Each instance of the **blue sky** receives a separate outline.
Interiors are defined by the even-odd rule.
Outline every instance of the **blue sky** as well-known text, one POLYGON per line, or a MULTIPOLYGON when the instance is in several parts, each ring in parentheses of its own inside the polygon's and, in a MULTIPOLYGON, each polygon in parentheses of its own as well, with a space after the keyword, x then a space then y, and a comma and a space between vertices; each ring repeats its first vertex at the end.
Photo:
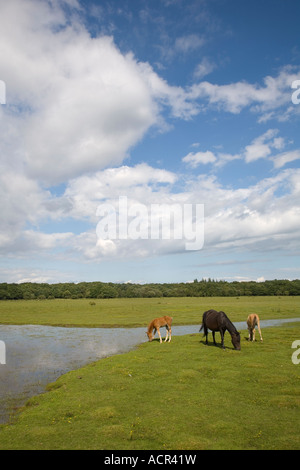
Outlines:
MULTIPOLYGON (((299 278, 300 200, 300 109, 298 87, 292 88, 296 80, 300 80, 299 3, 292 0, 150 0, 92 1, 88 0, 11 0, 0 4, 0 80, 6 84, 6 104, 0 104, 0 166, 1 223, 0 234, 0 282, 78 282, 82 281, 141 282, 186 282, 207 277, 231 281, 299 278), (185 205, 204 206, 204 242, 200 249, 187 250, 185 237, 154 237, 100 238, 96 228, 105 221, 98 208, 111 207, 119 220, 119 198, 125 198, 131 211, 139 209, 138 217, 131 216, 138 234, 147 223, 150 231, 152 207, 163 204, 181 211, 185 205)), ((193 219, 199 228, 203 221, 193 219)))

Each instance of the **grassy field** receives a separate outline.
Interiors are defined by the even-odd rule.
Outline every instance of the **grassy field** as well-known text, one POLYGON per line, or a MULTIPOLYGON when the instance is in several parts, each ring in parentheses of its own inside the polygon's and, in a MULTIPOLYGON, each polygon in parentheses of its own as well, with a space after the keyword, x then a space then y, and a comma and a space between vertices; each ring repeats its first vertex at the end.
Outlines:
POLYGON ((173 337, 172 343, 146 342, 131 352, 103 359, 78 370, 70 372, 48 386, 48 392, 31 399, 21 413, 14 417, 10 424, 0 426, 0 449, 107 449, 111 450, 230 449, 300 449, 300 427, 299 398, 300 365, 293 364, 291 360, 293 340, 300 339, 300 325, 293 325, 263 329, 264 342, 249 343, 246 339, 246 331, 242 332, 242 351, 233 351, 228 332, 225 336, 225 351, 212 345, 205 345, 201 334, 173 337))
MULTIPOLYGON (((145 342, 131 352, 106 358, 64 375, 48 387, 48 392, 31 398, 21 412, 12 417, 11 423, 0 426, 0 449, 95 449, 118 450, 243 449, 300 449, 300 366, 292 363, 292 342, 300 339, 300 323, 263 329, 264 342, 248 343, 246 329, 241 332, 241 351, 233 351, 229 334, 225 335, 225 351, 212 345, 205 346, 202 334, 173 337, 171 343, 145 342)), ((239 298, 187 298, 94 300, 95 306, 87 300, 0 301, 0 322, 10 324, 40 324, 74 326, 145 326, 153 317, 168 314, 174 317, 174 325, 200 324, 203 311, 212 308, 225 310, 233 322, 246 320, 248 313, 257 312, 262 319, 300 317, 299 297, 243 297, 239 298)))
POLYGON ((59 326, 110 327, 126 327, 145 326, 155 317, 166 315, 173 316, 175 325, 194 324, 201 323, 202 313, 206 310, 212 308, 225 311, 232 321, 245 321, 249 313, 258 313, 262 319, 283 318, 290 318, 300 316, 300 297, 271 297, 236 297, 182 298, 105 299, 88 300, 90 299, 62 300, 58 299, 52 300, 0 301, 0 324, 35 324, 59 326))

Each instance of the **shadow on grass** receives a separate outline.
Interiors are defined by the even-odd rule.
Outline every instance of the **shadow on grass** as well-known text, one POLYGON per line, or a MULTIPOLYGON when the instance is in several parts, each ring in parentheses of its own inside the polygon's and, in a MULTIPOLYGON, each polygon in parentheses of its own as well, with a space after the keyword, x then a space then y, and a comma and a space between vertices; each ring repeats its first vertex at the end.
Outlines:
POLYGON ((207 342, 203 339, 204 340, 200 340, 200 343, 208 347, 216 347, 222 350, 228 349, 231 350, 235 351, 235 349, 234 347, 224 346, 224 348, 222 348, 221 343, 214 343, 213 341, 209 341, 206 343, 207 342))

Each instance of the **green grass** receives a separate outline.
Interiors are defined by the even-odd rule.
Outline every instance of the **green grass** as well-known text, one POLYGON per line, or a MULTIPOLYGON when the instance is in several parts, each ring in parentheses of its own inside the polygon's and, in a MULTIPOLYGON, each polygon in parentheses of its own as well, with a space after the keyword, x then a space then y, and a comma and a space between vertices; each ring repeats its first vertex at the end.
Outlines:
POLYGON ((202 334, 173 337, 171 343, 145 342, 132 352, 103 359, 78 370, 70 372, 48 386, 48 392, 31 399, 21 413, 14 417, 10 424, 0 426, 0 449, 131 449, 157 450, 184 449, 300 449, 300 423, 299 404, 300 365, 294 365, 291 360, 293 340, 300 339, 300 326, 296 324, 263 329, 264 343, 245 341, 246 331, 242 332, 242 351, 233 351, 228 333, 224 334, 226 350, 211 345, 204 346, 202 334))
MULTIPOLYGON (((13 416, 10 424, 0 426, 0 449, 150 449, 299 449, 300 424, 299 405, 300 366, 292 363, 292 342, 300 337, 300 324, 263 329, 264 342, 248 343, 246 331, 242 332, 242 351, 233 351, 228 332, 225 336, 225 352, 218 347, 204 345, 202 335, 173 336, 171 343, 147 342, 129 353, 106 358, 63 376, 48 386, 48 392, 31 398, 21 412, 13 416)), ((253 297, 227 298, 214 297, 210 298, 181 298, 76 300, 0 301, 0 322, 4 324, 38 324, 62 326, 115 327, 145 326, 155 316, 172 315, 174 325, 200 324, 203 311, 212 308, 225 311, 233 322, 246 320, 248 314, 255 312, 263 319, 300 317, 300 297, 253 297)))
POLYGON ((258 313, 262 319, 300 317, 300 297, 237 297, 177 298, 108 299, 100 299, 92 300, 88 299, 64 300, 57 299, 53 300, 0 301, 0 324, 35 324, 59 326, 112 327, 126 327, 145 326, 153 318, 164 315, 174 316, 174 324, 178 325, 189 324, 201 324, 202 313, 206 310, 212 308, 225 311, 232 321, 245 321, 249 313, 258 313))

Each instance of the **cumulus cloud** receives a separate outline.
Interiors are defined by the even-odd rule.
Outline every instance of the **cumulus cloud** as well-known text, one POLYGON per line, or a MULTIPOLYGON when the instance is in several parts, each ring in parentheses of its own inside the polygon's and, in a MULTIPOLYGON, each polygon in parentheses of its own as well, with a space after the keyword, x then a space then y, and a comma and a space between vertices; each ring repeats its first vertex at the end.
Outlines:
MULTIPOLYGON (((2 26, 0 33, 2 77, 7 86, 7 106, 0 113, 1 127, 5 136, 1 142, 0 151, 9 166, 12 158, 22 172, 32 179, 37 179, 45 185, 55 185, 82 174, 112 166, 121 165, 132 147, 138 143, 153 125, 166 129, 165 114, 166 109, 175 118, 190 119, 202 110, 205 102, 236 114, 246 105, 261 113, 272 110, 290 101, 290 84, 297 74, 290 68, 283 69, 277 77, 265 77, 263 86, 241 82, 224 85, 201 82, 186 88, 171 86, 155 72, 148 63, 138 62, 131 53, 123 55, 115 44, 112 37, 106 36, 93 37, 75 15, 80 7, 77 1, 48 2, 33 0, 12 0, 1 3, 0 10, 2 26), (67 5, 70 10, 67 16, 65 9, 67 5)), ((186 36, 177 39, 177 48, 187 51, 194 47, 200 47, 203 41, 200 37, 186 36)), ((212 68, 212 64, 202 61, 202 76, 204 69, 212 68)))
POLYGON ((300 151, 298 148, 297 150, 285 152, 278 154, 273 158, 274 166, 277 169, 282 167, 286 165, 287 163, 295 161, 300 159, 300 151))
MULTIPOLYGON (((57 197, 49 195, 48 202, 58 200, 57 212, 52 208, 48 215, 53 218, 61 216, 60 207, 65 206, 65 217, 87 223, 78 233, 67 231, 46 233, 38 229, 15 230, 14 235, 0 240, 1 249, 16 256, 35 254, 44 254, 58 258, 91 262, 112 259, 142 258, 186 251, 186 239, 175 236, 175 229, 172 225, 169 239, 163 239, 160 233, 154 231, 155 237, 134 238, 129 235, 124 240, 117 236, 111 239, 100 238, 97 232, 97 225, 104 215, 97 212, 98 207, 108 204, 117 214, 121 196, 127 198, 129 224, 133 219, 135 234, 142 233, 145 212, 148 224, 152 221, 149 216, 153 204, 164 204, 181 211, 185 203, 195 208, 197 204, 204 204, 204 246, 207 251, 211 250, 215 253, 234 248, 262 251, 283 247, 288 250, 296 246, 299 239, 299 219, 300 213, 299 202, 300 188, 299 183, 300 175, 299 170, 287 169, 275 176, 263 179, 256 184, 246 188, 232 188, 223 186, 215 175, 199 175, 181 176, 143 164, 132 167, 125 166, 119 168, 103 170, 93 175, 79 177, 70 181, 62 195, 57 197), (144 211, 133 212, 142 207, 144 211), (180 191, 175 189, 179 182, 180 191)), ((41 221, 46 212, 47 204, 40 203, 36 214, 41 221)), ((177 220, 175 211, 172 220, 177 220)), ((152 233, 150 225, 148 233, 152 233)))
MULTIPOLYGON (((73 237, 71 244, 75 254, 77 252, 87 260, 116 259, 153 256, 160 254, 176 253, 185 251, 185 239, 177 239, 173 236, 168 240, 164 240, 160 237, 153 239, 132 238, 122 239, 116 237, 111 240, 97 237, 96 229, 97 223, 101 219, 100 215, 96 216, 92 212, 97 210, 97 204, 109 204, 118 211, 119 195, 127 195, 128 208, 136 204, 142 205, 148 215, 151 210, 151 203, 163 203, 179 207, 188 204, 195 206, 200 203, 205 207, 204 231, 205 235, 205 248, 209 250, 227 250, 233 248, 246 248, 256 251, 273 249, 283 245, 286 249, 294 246, 300 235, 298 222, 300 213, 298 201, 300 190, 298 180, 299 170, 288 169, 273 177, 263 179, 253 186, 246 188, 225 188, 216 177, 211 175, 190 176, 180 192, 174 192, 174 185, 178 183, 178 176, 169 172, 162 177, 160 171, 148 166, 134 168, 126 167, 114 170, 116 178, 110 179, 106 169, 95 177, 74 180, 66 192, 73 204, 73 216, 85 217, 87 208, 96 228, 73 237), (123 181, 124 172, 134 175, 144 170, 144 181, 140 184, 138 179, 129 185, 130 178, 123 181), (105 199, 102 190, 105 185, 105 199), (95 192, 98 186, 99 192, 95 192)), ((139 223, 143 222, 140 216, 139 223)))
MULTIPOLYGON (((197 190, 198 197, 205 201, 205 236, 206 246, 216 249, 224 249, 232 247, 248 247, 255 251, 261 249, 274 249, 284 245, 286 249, 294 244, 299 236, 299 226, 298 222, 300 213, 299 205, 296 201, 299 190, 293 170, 286 170, 276 177, 264 179, 255 185, 248 188, 232 189, 225 188, 218 184, 216 179, 212 178, 206 182, 206 195, 202 184, 204 177, 197 183, 201 189, 197 190)), ((299 170, 295 172, 299 175, 299 170)))
POLYGON ((224 110, 236 114, 240 113, 243 108, 248 107, 254 112, 259 114, 259 120, 262 122, 275 117, 280 121, 283 107, 289 109, 289 113, 297 111, 296 107, 291 108, 290 104, 291 100, 291 84, 296 79, 299 74, 299 68, 287 66, 280 70, 276 77, 268 76, 263 79, 263 85, 253 84, 243 81, 222 85, 215 84, 205 81, 192 85, 189 91, 190 99, 203 99, 208 101, 209 105, 214 106, 218 109, 224 110), (281 113, 275 114, 279 109, 281 113))
POLYGON ((26 223, 36 224, 44 211, 43 207, 43 203, 49 195, 47 192, 43 192, 35 181, 30 180, 23 175, 7 170, 4 172, 0 172, 0 188, 1 210, 0 246, 4 246, 9 245, 24 227, 26 223))
POLYGON ((272 148, 277 148, 282 145, 283 145, 282 140, 277 139, 273 138, 277 135, 278 131, 277 129, 270 129, 265 133, 257 138, 253 140, 253 142, 245 148, 245 160, 247 163, 255 161, 261 158, 265 158, 269 156, 272 152, 272 148))
POLYGON ((182 161, 192 168, 196 168, 201 164, 205 164, 212 163, 216 169, 222 167, 228 163, 238 159, 244 159, 246 163, 252 163, 262 158, 269 159, 273 164, 275 169, 278 169, 284 166, 288 163, 300 159, 300 152, 298 149, 277 153, 279 150, 283 150, 286 146, 285 138, 277 136, 279 131, 278 129, 269 129, 263 134, 257 137, 248 145, 238 154, 232 154, 220 152, 216 152, 214 153, 208 150, 203 152, 191 152, 181 159, 182 161))
MULTIPOLYGON (((57 32, 52 30, 53 25, 49 18, 46 24, 34 21, 36 8, 41 18, 47 17, 53 9, 44 2, 26 1, 26 9, 20 5, 20 13, 14 18, 15 30, 26 34, 18 43, 12 29, 1 28, 0 38, 2 45, 2 65, 5 72, 5 80, 9 89, 7 113, 10 118, 11 127, 17 126, 21 131, 22 139, 18 142, 13 142, 10 150, 14 150, 24 165, 27 175, 50 184, 56 184, 84 172, 122 163, 128 151, 156 121, 157 110, 155 103, 139 69, 139 65, 131 55, 123 56, 117 48, 110 37, 91 38, 85 29, 79 25, 65 26, 57 32), (36 24, 41 28, 36 30, 36 24)), ((10 24, 5 18, 10 15, 10 9, 3 6, 5 16, 1 15, 3 23, 10 24)), ((12 0, 9 4, 14 6, 11 11, 16 11, 17 0, 12 0)), ((61 19, 59 15, 52 21, 61 19)), ((3 119, 4 127, 7 119, 3 119)))
MULTIPOLYGON (((12 240, 17 239, 26 224, 40 224, 47 218, 58 218, 71 213, 70 200, 66 194, 62 199, 51 196, 52 187, 105 168, 121 165, 132 147, 139 142, 151 126, 165 126, 161 111, 167 106, 174 117, 187 118, 194 112, 191 104, 186 102, 182 88, 171 87, 155 73, 149 64, 139 62, 129 53, 125 55, 120 52, 111 37, 106 36, 92 37, 76 15, 81 7, 76 0, 45 1, 29 0, 13 0, 0 3, 0 13, 2 26, 0 31, 1 77, 7 88, 7 104, 0 107, 1 140, 0 145, 1 169, 1 198, 3 205, 0 243, 11 246, 12 240)), ((137 179, 147 172, 135 169, 137 179)), ((123 179, 126 180, 126 170, 123 169, 123 179)), ((159 178, 167 174, 161 170, 159 178)), ((115 176, 112 169, 108 176, 115 176)))
MULTIPOLYGON (((107 36, 92 37, 74 14, 70 23, 61 4, 66 2, 48 2, 32 0, 12 0, 8 2, 2 2, 0 8, 2 27, 0 32, 1 60, 4 81, 7 85, 7 108, 1 110, 1 127, 6 138, 1 144, 0 152, 6 157, 13 155, 28 177, 37 179, 49 186, 57 184, 84 173, 95 171, 110 166, 120 165, 128 155, 129 150, 143 137, 150 127, 155 125, 164 127, 163 108, 168 107, 173 116, 186 119, 196 113, 196 107, 190 103, 181 87, 171 87, 155 73, 149 64, 138 62, 130 53, 123 55, 116 46, 112 38, 107 36)), ((69 7, 78 8, 78 2, 68 2, 69 7)), ((187 42, 180 42, 182 48, 187 42)))
POLYGON ((270 129, 262 135, 253 140, 248 146, 246 146, 243 154, 246 162, 247 163, 253 162, 261 158, 268 158, 273 164, 275 169, 279 169, 289 163, 300 159, 300 149, 291 150, 279 153, 277 154, 278 150, 283 150, 286 145, 285 139, 281 137, 274 137, 279 133, 278 129, 270 129))
POLYGON ((195 79, 201 79, 205 76, 211 73, 216 68, 216 64, 212 61, 207 58, 208 57, 203 57, 203 58, 199 64, 197 66, 194 72, 194 75, 195 79))
POLYGON ((117 204, 120 196, 124 196, 128 197, 133 201, 141 201, 142 203, 160 198, 163 191, 164 197, 168 192, 164 188, 170 188, 176 181, 178 177, 174 173, 161 169, 156 169, 146 164, 139 164, 134 167, 124 166, 116 168, 109 168, 91 175, 82 176, 72 180, 68 184, 61 201, 67 201, 70 206, 69 215, 75 218, 88 218, 95 221, 96 214, 98 205, 105 202, 113 204, 117 204))
MULTIPOLYGON (((158 75, 148 63, 139 62, 132 54, 122 54, 110 36, 92 37, 77 15, 81 7, 76 0, 11 0, 0 4, 1 27, 0 31, 1 79, 6 83, 6 105, 0 107, 1 142, 0 195, 2 204, 0 246, 3 251, 17 256, 44 253, 76 259, 80 257, 86 261, 181 252, 185 249, 183 240, 100 240, 96 235, 97 207, 104 203, 116 205, 120 196, 127 196, 129 204, 144 204, 148 209, 150 204, 163 202, 167 204, 205 204, 205 246, 216 248, 234 246, 273 246, 284 242, 287 247, 299 239, 299 171, 284 170, 276 177, 263 180, 252 188, 224 188, 215 176, 185 176, 144 164, 130 166, 123 163, 131 150, 154 125, 166 130, 168 117, 187 120, 209 107, 237 114, 246 106, 259 115, 261 120, 276 116, 277 110, 285 110, 281 115, 291 113, 290 98, 290 85, 297 75, 292 67, 282 69, 276 77, 265 77, 262 85, 240 82, 223 85, 201 82, 188 87, 172 86, 158 75), (63 218, 86 222, 88 226, 80 231, 43 231, 42 225, 50 220, 58 221, 63 218), (52 186, 60 185, 60 194, 56 196, 52 186)), ((219 153, 208 150, 187 154, 182 160, 194 169, 201 164, 213 164, 215 168, 242 157, 249 163, 261 158, 270 158, 277 170, 300 157, 298 150, 283 152, 286 143, 273 128, 250 143, 240 154, 219 153)), ((185 36, 177 40, 176 48, 185 54, 204 44, 201 37, 185 36)), ((203 59, 197 73, 199 80, 214 65, 203 59)))
MULTIPOLYGON (((2 140, 0 150, 4 157, 14 155, 14 160, 28 177, 37 179, 48 186, 62 182, 88 172, 123 163, 129 152, 153 125, 167 128, 162 112, 167 108, 172 116, 181 119, 189 119, 199 113, 208 99, 208 103, 233 113, 239 113, 243 107, 252 106, 254 111, 264 113, 279 107, 290 101, 290 85, 297 74, 290 68, 283 69, 277 77, 265 77, 263 86, 241 82, 224 85, 201 82, 186 88, 171 86, 154 72, 150 64, 138 62, 131 53, 123 55, 116 46, 111 36, 92 37, 73 12, 70 21, 61 5, 68 5, 75 13, 79 6, 77 2, 42 2, 34 0, 12 0, 2 3, 0 9, 2 24, 0 36, 3 79, 7 86, 7 107, 1 110, 1 126, 6 137, 2 140)), ((186 50, 201 45, 201 38, 187 36, 177 39, 177 47, 186 50)), ((212 68, 212 64, 203 60, 201 72, 212 68)), ((266 147, 261 147, 260 152, 267 151, 266 147)))
POLYGON ((206 151, 206 152, 189 153, 189 154, 184 157, 183 157, 182 161, 186 163, 193 168, 195 168, 200 164, 204 164, 213 163, 217 160, 214 154, 210 151, 206 151))

